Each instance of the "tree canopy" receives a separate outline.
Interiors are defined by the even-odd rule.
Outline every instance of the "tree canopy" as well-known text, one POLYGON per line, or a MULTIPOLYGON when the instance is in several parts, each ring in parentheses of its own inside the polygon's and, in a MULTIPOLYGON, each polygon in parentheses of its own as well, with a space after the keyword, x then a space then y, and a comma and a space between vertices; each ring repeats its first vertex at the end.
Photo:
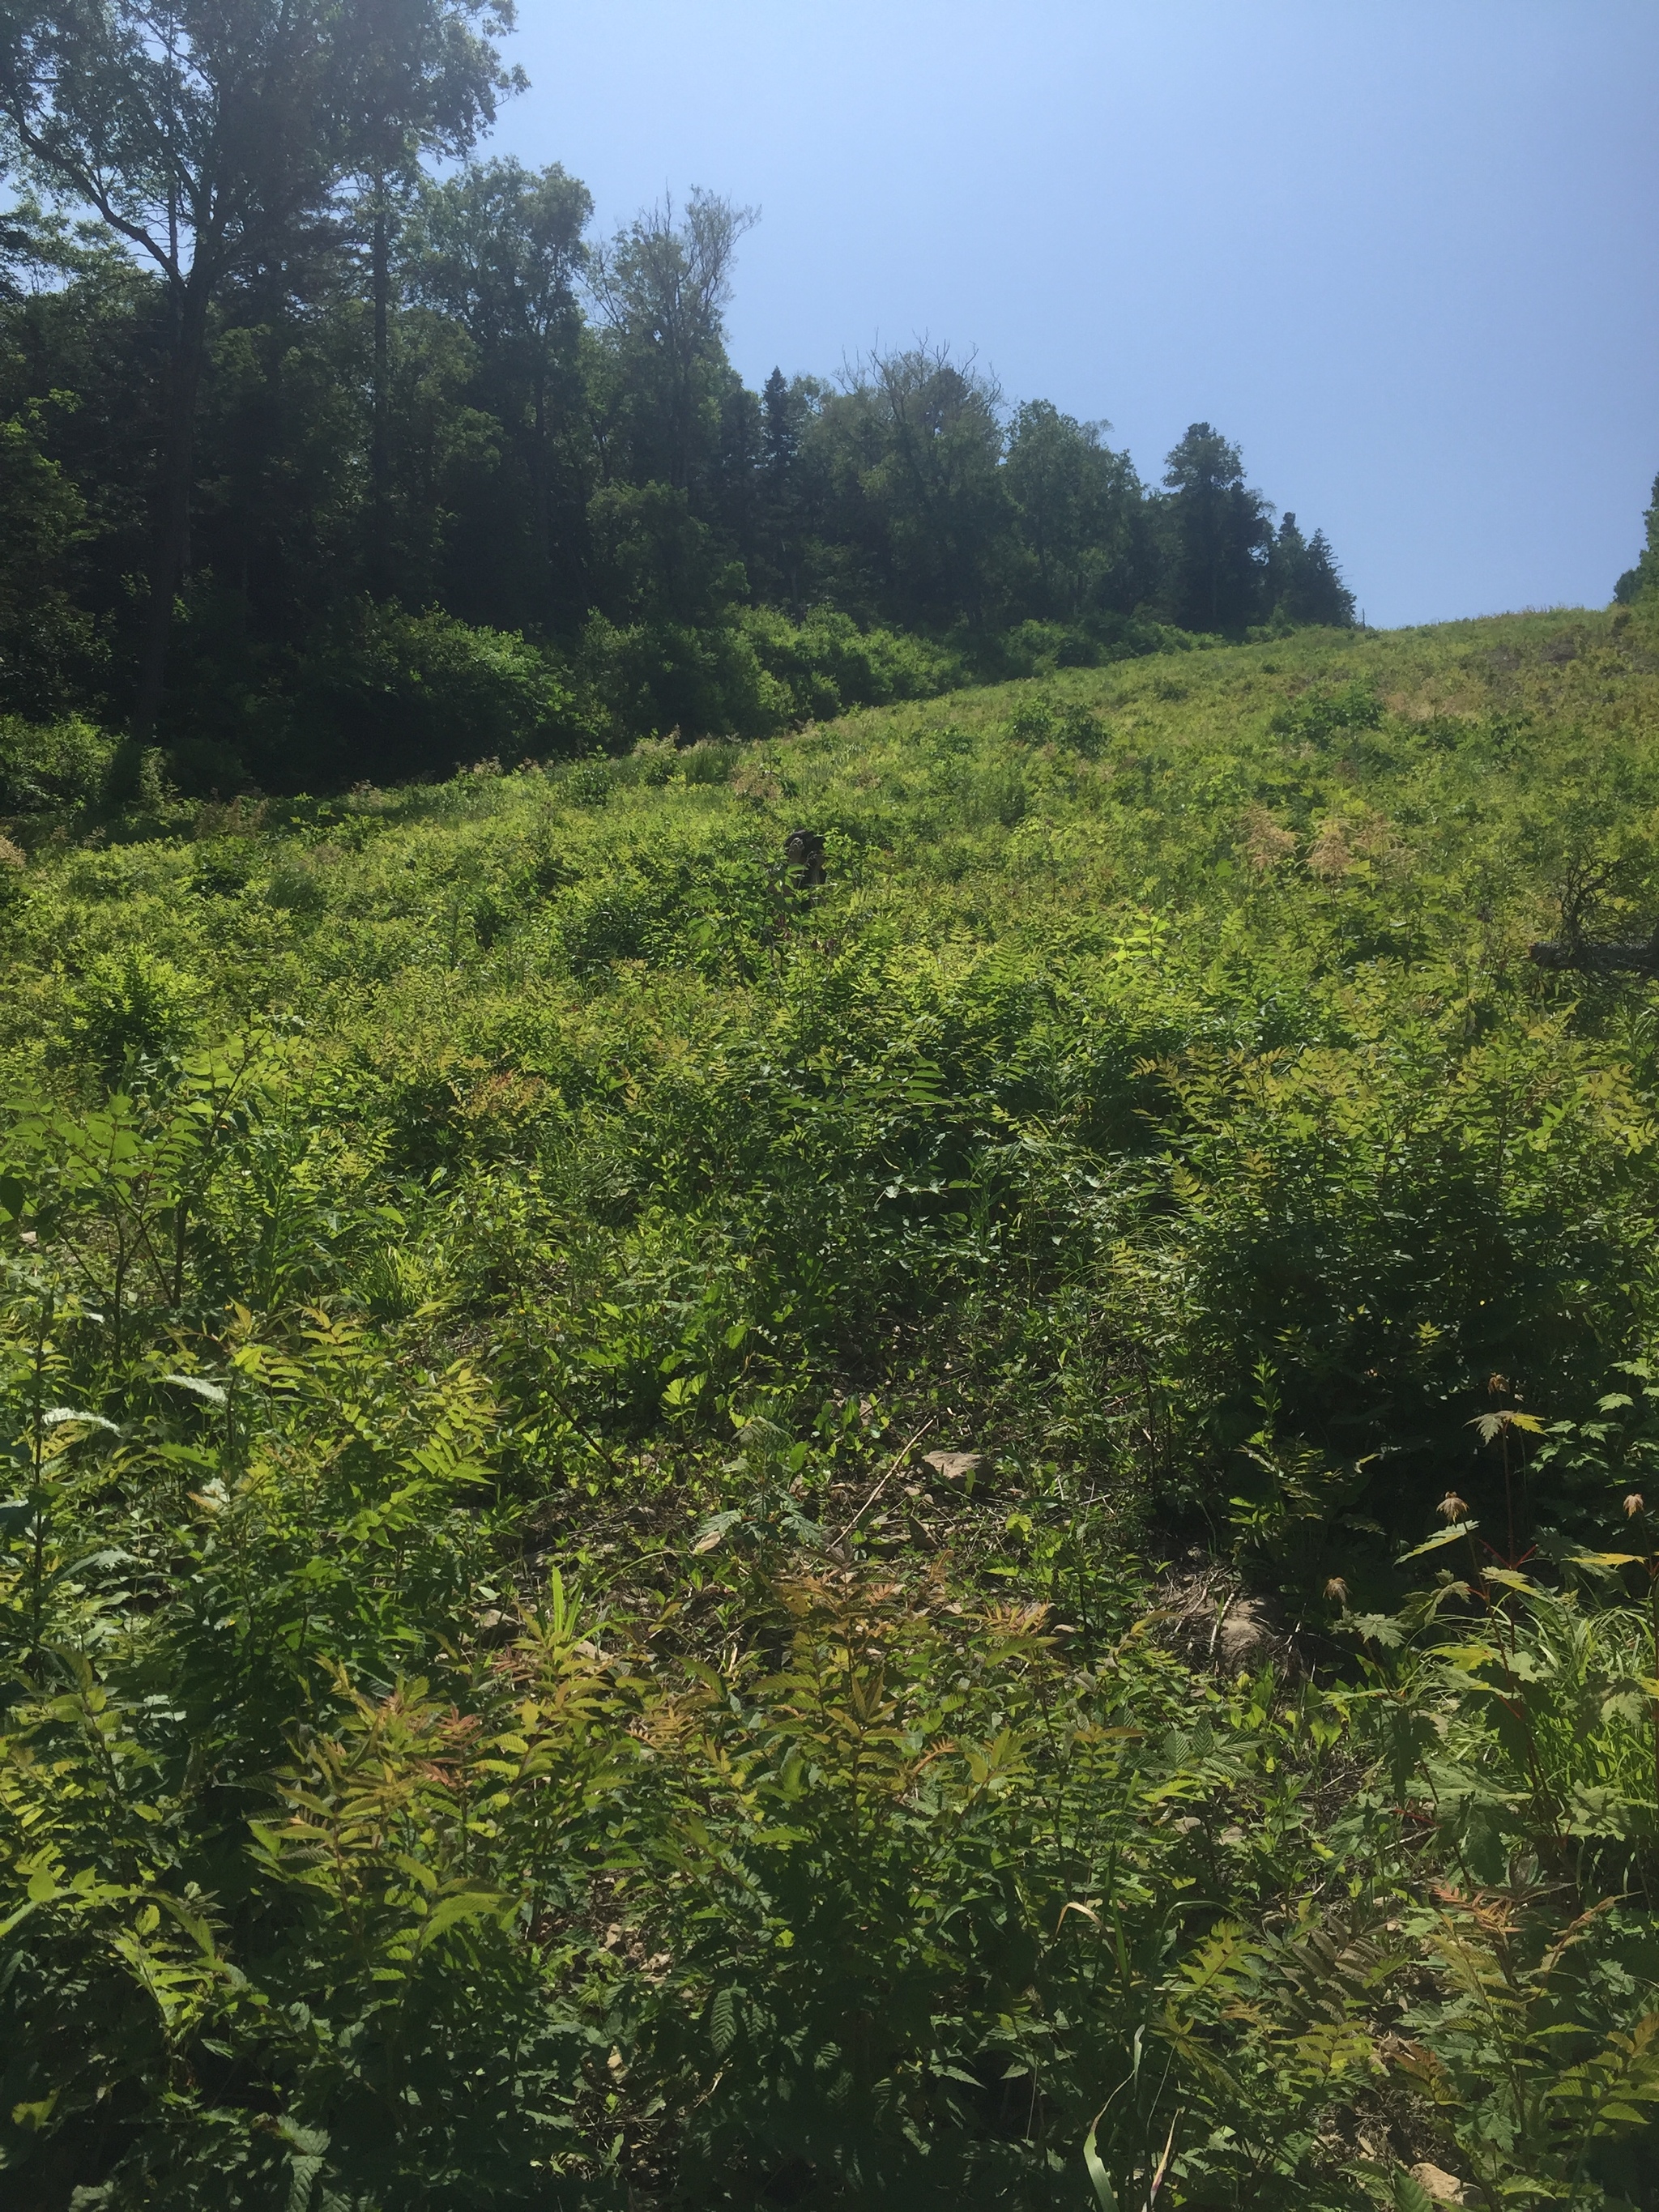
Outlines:
MULTIPOLYGON (((538 170, 477 152, 501 101, 523 82, 502 58, 510 0, 70 0, 67 6, 0 9, 0 129, 22 191, 0 245, 15 278, 0 298, 0 490, 16 552, 7 591, 31 637, 0 656, 0 710, 76 710, 166 746, 184 782, 348 781, 363 766, 344 724, 324 744, 314 719, 315 672, 403 617, 522 638, 574 707, 559 742, 580 747, 678 726, 683 737, 755 730, 831 700, 1141 651, 1170 627, 1230 636, 1261 623, 1350 623, 1353 607, 1323 534, 1307 538, 1246 482, 1239 450, 1207 423, 1193 426, 1151 489, 1101 422, 1079 421, 1042 398, 1011 402, 975 357, 925 341, 859 359, 833 380, 775 369, 757 392, 733 369, 724 326, 740 246, 757 212, 697 189, 595 239, 586 188, 556 162, 538 170), (913 641, 860 648, 850 676, 847 636, 913 641)), ((404 773, 444 769, 411 736, 404 773)))

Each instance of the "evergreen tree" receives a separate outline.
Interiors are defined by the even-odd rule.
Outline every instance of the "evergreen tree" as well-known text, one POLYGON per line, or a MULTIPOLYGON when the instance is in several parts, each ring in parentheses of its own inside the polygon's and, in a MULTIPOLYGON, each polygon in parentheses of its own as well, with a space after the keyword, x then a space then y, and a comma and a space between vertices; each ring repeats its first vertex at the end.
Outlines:
POLYGON ((1626 605, 1659 595, 1659 476, 1655 478, 1649 506, 1644 513, 1645 544, 1635 566, 1620 575, 1614 588, 1614 602, 1626 605))
POLYGON ((1297 587, 1309 548, 1294 512, 1285 511, 1270 543, 1267 559, 1267 598, 1274 614, 1289 622, 1289 604, 1297 587))
POLYGON ((781 503, 787 496, 791 477, 799 455, 803 410, 797 393, 784 377, 781 368, 775 366, 765 382, 762 396, 763 446, 764 464, 770 495, 781 503))
POLYGON ((809 514, 814 501, 813 471, 805 446, 809 426, 829 392, 817 380, 805 376, 786 380, 781 368, 774 368, 761 394, 761 490, 759 523, 750 577, 757 595, 798 611, 805 605, 807 590, 809 514))
POLYGON ((1272 540, 1271 505, 1244 482, 1241 452, 1206 422, 1194 423, 1168 457, 1164 478, 1170 567, 1166 598, 1170 617, 1185 628, 1235 635, 1265 613, 1267 553, 1272 540))
POLYGON ((1331 544, 1322 530, 1316 530, 1311 540, 1304 538, 1293 512, 1286 512, 1270 547, 1267 563, 1267 592, 1274 617, 1292 625, 1316 625, 1346 628, 1355 625, 1356 610, 1353 594, 1344 586, 1331 544))

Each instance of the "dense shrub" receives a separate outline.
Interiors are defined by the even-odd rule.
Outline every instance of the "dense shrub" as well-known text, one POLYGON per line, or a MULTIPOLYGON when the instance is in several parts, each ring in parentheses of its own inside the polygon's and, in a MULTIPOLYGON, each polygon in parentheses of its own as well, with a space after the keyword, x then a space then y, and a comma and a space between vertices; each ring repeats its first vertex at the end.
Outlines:
POLYGON ((118 952, 97 956, 65 992, 61 1027, 52 1042, 52 1055, 61 1062, 88 1065, 107 1081, 115 1081, 137 1061, 163 1059, 179 1053, 191 1038, 204 994, 200 981, 142 945, 128 945, 118 952))
POLYGON ((616 741, 677 732, 688 739, 703 736, 757 738, 770 734, 788 720, 793 703, 789 691, 763 668, 746 633, 733 623, 705 626, 662 620, 618 625, 595 613, 585 629, 575 666, 595 714, 607 719, 616 741))
POLYGON ((1077 623, 1028 620, 993 638, 977 641, 969 648, 985 674, 1003 677, 1043 676, 1062 668, 1090 667, 1156 654, 1190 651, 1213 642, 1146 616, 1103 613, 1077 623))
POLYGON ((798 624, 771 611, 755 608, 743 616, 743 629, 763 668, 788 688, 792 720, 829 720, 844 709, 934 696, 963 679, 961 658, 930 641, 884 629, 860 629, 848 616, 827 608, 811 611, 798 624))
POLYGON ((441 779, 472 761, 490 757, 507 762, 574 750, 592 742, 568 684, 549 658, 519 635, 469 626, 434 610, 413 615, 394 606, 362 600, 352 606, 307 646, 288 699, 267 702, 249 763, 270 787, 335 788, 362 777, 386 782, 441 779))
POLYGON ((0 720, 0 813, 12 814, 85 809, 95 804, 103 795, 116 750, 114 742, 86 720, 72 719, 46 725, 33 725, 9 716, 0 720))

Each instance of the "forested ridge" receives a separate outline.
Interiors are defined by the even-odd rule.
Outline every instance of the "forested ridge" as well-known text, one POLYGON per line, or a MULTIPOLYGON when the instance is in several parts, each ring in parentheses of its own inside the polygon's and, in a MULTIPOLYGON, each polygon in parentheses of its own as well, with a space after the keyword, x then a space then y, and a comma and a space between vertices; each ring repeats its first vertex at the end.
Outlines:
POLYGON ((747 212, 700 192, 598 240, 580 183, 488 158, 513 11, 480 0, 73 0, 0 12, 0 131, 12 194, 0 235, 0 2201, 35 2212, 853 2212, 859 2206, 1026 2212, 1659 2212, 1659 489, 1616 605, 1378 633, 1360 623, 1325 539, 1273 514, 1215 428, 1194 424, 1149 487, 1106 437, 930 344, 749 392, 727 362, 721 321, 747 212))
MULTIPOLYGON (((750 211, 696 190, 596 239, 586 189, 562 169, 485 158, 476 143, 509 79, 475 9, 433 9, 459 46, 362 64, 356 112, 313 121, 352 141, 313 175, 243 173, 182 101, 150 119, 174 137, 137 156, 97 104, 119 87, 88 87, 68 128, 58 51, 19 40, 0 77, 25 154, 0 258, 0 595, 8 614, 0 709, 36 722, 73 713, 162 745, 170 777, 186 792, 316 788, 449 773, 465 760, 584 751, 659 733, 753 737, 851 706, 1153 649, 1176 630, 1239 635, 1252 625, 1353 622, 1330 547, 1247 485, 1238 450, 1207 423, 1194 424, 1152 488, 1103 433, 1040 399, 1012 404, 975 361, 921 341, 823 377, 774 371, 757 393, 730 366, 722 322, 750 211), (263 192, 275 204, 219 250, 174 251, 179 198, 263 192), (92 178, 108 210, 88 216, 92 178)), ((117 46, 101 65, 123 83, 138 64, 117 46)))
MULTIPOLYGON (((1045 401, 1006 409, 989 376, 927 346, 863 362, 836 384, 775 373, 757 395, 727 364, 720 316, 740 222, 711 198, 644 216, 601 252, 583 245, 587 195, 565 175, 495 161, 410 188, 389 247, 384 358, 377 373, 373 272, 344 219, 298 268, 259 272, 219 305, 203 379, 188 556, 161 727, 185 786, 299 787, 449 772, 469 755, 568 752, 655 733, 754 736, 849 705, 935 692, 969 674, 1011 674, 1154 649, 1174 627, 1237 635, 1250 624, 1353 619, 1328 548, 1245 485, 1237 450, 1203 423, 1169 457, 1169 487, 1148 493, 1126 456, 1045 401), (417 687, 448 684, 440 710, 422 716, 417 687)), ((3 313, 15 587, 35 652, 7 656, 7 705, 33 717, 72 708, 125 723, 134 680, 132 582, 148 539, 161 288, 116 246, 76 252, 66 242, 3 313)))

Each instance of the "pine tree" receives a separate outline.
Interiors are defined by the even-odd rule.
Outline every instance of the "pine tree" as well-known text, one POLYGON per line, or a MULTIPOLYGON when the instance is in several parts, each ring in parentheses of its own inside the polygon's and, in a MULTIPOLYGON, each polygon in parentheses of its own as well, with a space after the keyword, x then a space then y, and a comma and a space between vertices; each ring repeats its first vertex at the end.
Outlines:
POLYGON ((1624 605, 1659 595, 1659 477, 1656 477, 1649 505, 1645 512, 1645 544, 1636 565, 1620 575, 1614 588, 1614 602, 1624 605))
POLYGON ((1322 530, 1316 530, 1311 540, 1304 538, 1293 512, 1286 512, 1272 546, 1268 567, 1268 589, 1275 617, 1294 626, 1316 625, 1343 628, 1354 627, 1356 611, 1353 595, 1344 584, 1330 543, 1322 530))
POLYGON ((1245 483, 1240 451, 1206 422, 1194 423, 1168 457, 1164 483, 1168 489, 1164 508, 1171 527, 1170 614, 1183 627, 1204 632, 1237 633, 1264 613, 1268 551, 1273 543, 1268 501, 1245 483))

